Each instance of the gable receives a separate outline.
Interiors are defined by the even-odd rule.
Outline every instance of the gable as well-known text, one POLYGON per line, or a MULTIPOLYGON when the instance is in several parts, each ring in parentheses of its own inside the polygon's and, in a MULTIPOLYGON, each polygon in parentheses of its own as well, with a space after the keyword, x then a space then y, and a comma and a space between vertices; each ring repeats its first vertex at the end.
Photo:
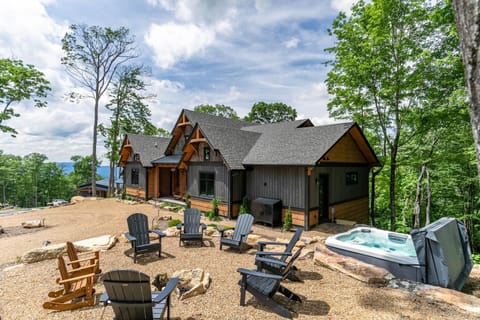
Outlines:
POLYGON ((318 162, 318 164, 331 163, 356 163, 354 164, 366 163, 368 162, 358 146, 355 141, 350 134, 347 134, 339 140, 332 148, 332 149, 325 154, 318 162))

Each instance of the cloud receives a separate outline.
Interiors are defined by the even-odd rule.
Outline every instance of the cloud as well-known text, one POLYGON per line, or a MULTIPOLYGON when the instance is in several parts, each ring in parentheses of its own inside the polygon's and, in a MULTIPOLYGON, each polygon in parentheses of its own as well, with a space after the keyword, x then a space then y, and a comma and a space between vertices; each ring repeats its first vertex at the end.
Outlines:
POLYGON ((300 38, 299 40, 297 37, 293 37, 283 43, 285 46, 285 47, 290 49, 291 48, 296 48, 300 42, 300 38))
POLYGON ((201 52, 214 42, 215 34, 210 30, 203 29, 193 24, 182 25, 174 23, 168 23, 163 25, 152 24, 144 39, 147 44, 152 48, 155 54, 154 60, 156 65, 161 68, 166 69, 172 66, 179 61, 189 58, 201 52))
POLYGON ((332 0, 330 3, 331 7, 336 10, 339 11, 346 12, 344 13, 349 14, 351 10, 352 5, 356 2, 358 1, 356 0, 332 0))

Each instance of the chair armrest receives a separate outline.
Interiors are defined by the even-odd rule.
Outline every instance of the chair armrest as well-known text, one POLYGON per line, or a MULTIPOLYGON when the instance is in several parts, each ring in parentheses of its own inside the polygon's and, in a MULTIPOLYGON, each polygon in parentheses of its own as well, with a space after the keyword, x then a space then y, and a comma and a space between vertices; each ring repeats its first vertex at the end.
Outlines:
POLYGON ((256 256, 263 256, 261 257, 270 256, 292 256, 292 253, 290 252, 273 252, 257 251, 256 254, 256 256))
POLYGON ((59 284, 62 284, 74 282, 88 278, 93 278, 95 275, 95 273, 89 273, 91 274, 87 274, 80 276, 75 277, 62 280, 58 281, 59 284))
POLYGON ((259 244, 260 251, 263 251, 263 248, 267 245, 276 245, 280 246, 282 245, 286 247, 287 245, 288 247, 288 243, 281 242, 269 241, 261 241, 257 243, 259 244))
POLYGON ((201 226, 202 230, 206 230, 207 228, 206 224, 202 223, 201 222, 201 226))
POLYGON ((179 230, 181 230, 183 225, 184 225, 184 223, 180 223, 176 225, 176 228, 179 230))
POLYGON ((224 232, 228 230, 233 230, 236 228, 232 227, 234 228, 227 227, 229 228, 219 228, 217 225, 217 231, 220 232, 220 237, 223 237, 224 236, 224 232))
POLYGON ((158 235, 160 237, 164 237, 165 235, 165 233, 164 233, 159 230, 153 229, 154 230, 149 230, 150 233, 154 233, 158 235))
POLYGON ((262 262, 260 263, 265 263, 274 264, 280 267, 287 267, 288 265, 288 263, 282 261, 270 259, 269 258, 257 257, 256 256, 255 263, 262 262))
POLYGON ((246 242, 246 239, 248 236, 250 234, 254 231, 250 230, 249 232, 245 234, 241 234, 240 236, 242 240, 242 242, 246 242), (244 239, 245 237, 245 240, 242 239, 244 239))
POLYGON ((137 238, 133 236, 128 233, 130 232, 127 232, 124 234, 128 241, 129 240, 130 242, 138 240, 136 239, 137 238))
POLYGON ((154 297, 152 295, 152 300, 154 303, 158 303, 162 301, 169 296, 174 289, 177 285, 179 281, 179 278, 172 278, 171 277, 162 291, 157 291, 153 292, 156 293, 154 297))
POLYGON ((72 260, 68 262, 67 261, 67 265, 71 265, 71 264, 83 262, 88 261, 96 260, 98 258, 94 257, 88 257, 90 258, 85 258, 76 260, 72 260))
POLYGON ((243 268, 238 268, 237 271, 238 272, 243 275, 249 275, 258 277, 267 278, 278 280, 282 280, 282 276, 273 274, 269 274, 253 270, 251 270, 243 268))

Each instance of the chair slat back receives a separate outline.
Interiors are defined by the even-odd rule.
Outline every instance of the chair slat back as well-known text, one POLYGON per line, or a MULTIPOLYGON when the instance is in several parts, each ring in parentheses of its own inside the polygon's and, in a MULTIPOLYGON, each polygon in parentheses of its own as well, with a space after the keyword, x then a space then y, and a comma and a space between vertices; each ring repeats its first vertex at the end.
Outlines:
POLYGON ((247 213, 239 215, 232 238, 233 240, 240 241, 242 236, 242 235, 249 234, 251 231, 251 227, 253 223, 254 217, 250 214, 247 213))
POLYGON ((151 294, 150 281, 149 277, 145 274, 135 270, 113 270, 104 274, 103 278, 103 282, 114 312, 116 318, 124 320, 133 319, 153 319, 152 306, 152 298, 151 294))
POLYGON ((200 225, 201 213, 198 209, 194 208, 190 208, 184 211, 184 233, 189 234, 197 234, 201 232, 200 229, 200 225))
POLYGON ((142 245, 150 243, 149 236, 148 218, 145 214, 139 213, 134 213, 127 218, 127 221, 129 232, 132 236, 136 237, 137 241, 137 245, 142 245))
MULTIPOLYGON (((66 243, 67 250, 67 254, 71 262, 72 261, 78 260, 78 257, 76 249, 72 242, 68 241, 66 243)), ((71 266, 75 269, 80 267, 80 263, 78 262, 74 263, 72 263, 71 266)))
MULTIPOLYGON (((302 227, 298 227, 295 232, 295 233, 286 247, 285 252, 292 252, 296 244, 299 240, 304 229, 302 227)), ((283 256, 282 255, 281 260, 284 261, 287 259, 287 256, 283 256)))

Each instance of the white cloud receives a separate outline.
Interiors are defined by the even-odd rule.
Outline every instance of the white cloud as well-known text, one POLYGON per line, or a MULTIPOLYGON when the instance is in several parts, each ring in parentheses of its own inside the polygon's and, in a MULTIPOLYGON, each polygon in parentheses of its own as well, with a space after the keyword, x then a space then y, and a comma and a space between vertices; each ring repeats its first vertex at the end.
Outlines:
POLYGON ((284 44, 286 48, 296 48, 300 42, 300 38, 299 40, 297 37, 293 37, 283 43, 284 44))
POLYGON ((338 11, 341 11, 347 14, 349 14, 351 10, 352 5, 356 2, 358 1, 356 0, 332 0, 330 4, 332 8, 338 11))
POLYGON ((183 59, 187 59, 198 53, 200 53, 213 43, 216 35, 210 30, 203 29, 193 24, 182 25, 174 23, 168 23, 163 25, 152 24, 149 31, 145 36, 145 41, 153 50, 155 54, 154 60, 157 66, 164 69, 171 67, 177 62, 183 59))

